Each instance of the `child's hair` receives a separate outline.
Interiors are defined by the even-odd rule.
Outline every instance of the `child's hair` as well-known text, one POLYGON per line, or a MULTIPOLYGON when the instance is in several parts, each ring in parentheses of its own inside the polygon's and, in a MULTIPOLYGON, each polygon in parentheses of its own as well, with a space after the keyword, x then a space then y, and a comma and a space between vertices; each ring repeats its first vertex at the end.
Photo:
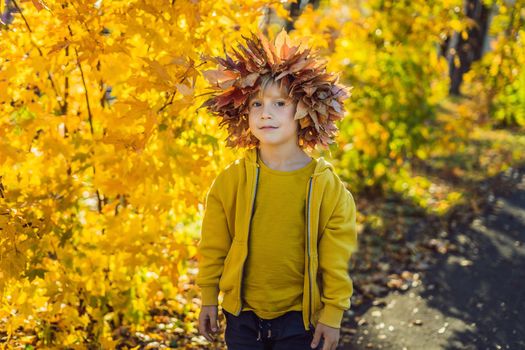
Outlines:
POLYGON ((213 96, 207 99, 199 108, 206 107, 215 115, 221 118, 219 126, 226 125, 229 135, 226 141, 228 147, 249 147, 258 146, 259 141, 250 133, 248 119, 250 98, 260 90, 263 91, 268 83, 277 83, 293 99, 297 102, 297 106, 294 119, 299 120, 298 143, 301 148, 309 147, 313 149, 318 143, 325 147, 334 142, 333 138, 338 130, 334 122, 344 117, 344 100, 349 97, 351 88, 338 84, 339 76, 326 72, 326 64, 309 48, 303 49, 289 38, 284 28, 277 36, 273 45, 260 31, 250 39, 242 35, 246 42, 245 46, 238 44, 238 50, 232 49, 236 61, 225 52, 226 58, 205 56, 219 65, 219 69, 205 71, 204 76, 210 82, 213 96))

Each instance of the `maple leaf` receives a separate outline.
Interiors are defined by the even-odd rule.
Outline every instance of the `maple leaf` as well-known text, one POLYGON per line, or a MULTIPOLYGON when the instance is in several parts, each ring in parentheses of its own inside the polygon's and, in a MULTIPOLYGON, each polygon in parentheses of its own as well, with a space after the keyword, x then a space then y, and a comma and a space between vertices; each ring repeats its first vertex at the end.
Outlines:
POLYGON ((47 5, 44 0, 32 0, 32 2, 35 7, 38 11, 45 9, 49 11, 50 11, 49 7, 47 5))

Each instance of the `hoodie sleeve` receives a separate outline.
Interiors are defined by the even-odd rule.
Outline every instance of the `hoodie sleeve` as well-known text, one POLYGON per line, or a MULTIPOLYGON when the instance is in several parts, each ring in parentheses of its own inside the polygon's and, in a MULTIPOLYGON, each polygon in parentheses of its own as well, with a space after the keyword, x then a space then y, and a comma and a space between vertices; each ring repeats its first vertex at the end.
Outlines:
POLYGON ((348 272, 349 266, 349 261, 353 252, 357 251, 358 245, 356 227, 356 205, 352 194, 344 186, 340 179, 337 186, 339 190, 333 191, 337 193, 337 201, 332 213, 319 240, 319 246, 318 250, 319 260, 319 267, 321 271, 322 281, 322 291, 321 300, 324 304, 318 321, 326 325, 336 328, 340 328, 344 311, 350 309, 350 299, 353 293, 353 284, 348 272))
POLYGON ((201 291, 202 305, 218 305, 219 285, 219 281, 223 271, 224 265, 224 260, 230 248, 232 240, 228 228, 226 215, 220 195, 221 185, 221 173, 212 184, 206 196, 205 210, 202 223, 201 238, 198 244, 197 254, 198 260, 198 273, 196 279, 196 284, 200 287, 201 291))

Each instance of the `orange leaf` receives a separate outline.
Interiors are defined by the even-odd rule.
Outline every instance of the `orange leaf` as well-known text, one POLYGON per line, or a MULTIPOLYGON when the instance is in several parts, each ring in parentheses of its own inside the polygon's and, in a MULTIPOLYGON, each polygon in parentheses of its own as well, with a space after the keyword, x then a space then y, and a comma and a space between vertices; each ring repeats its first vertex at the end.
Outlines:
POLYGON ((42 11, 40 10, 45 9, 49 11, 51 11, 50 10, 44 1, 45 0, 32 0, 33 5, 35 6, 38 11, 42 11))
POLYGON ((225 70, 227 71, 215 70, 207 70, 202 72, 206 80, 208 80, 211 84, 218 85, 226 81, 231 80, 235 80, 238 76, 239 75, 231 71, 225 70))

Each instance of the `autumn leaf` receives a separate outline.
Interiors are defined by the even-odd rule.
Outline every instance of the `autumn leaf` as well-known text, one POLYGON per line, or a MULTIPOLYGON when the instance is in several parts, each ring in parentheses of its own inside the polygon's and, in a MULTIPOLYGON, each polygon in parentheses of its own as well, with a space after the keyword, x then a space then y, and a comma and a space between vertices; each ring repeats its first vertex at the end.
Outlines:
POLYGON ((51 11, 44 0, 32 0, 32 2, 35 7, 38 11, 45 9, 49 11, 51 11))

